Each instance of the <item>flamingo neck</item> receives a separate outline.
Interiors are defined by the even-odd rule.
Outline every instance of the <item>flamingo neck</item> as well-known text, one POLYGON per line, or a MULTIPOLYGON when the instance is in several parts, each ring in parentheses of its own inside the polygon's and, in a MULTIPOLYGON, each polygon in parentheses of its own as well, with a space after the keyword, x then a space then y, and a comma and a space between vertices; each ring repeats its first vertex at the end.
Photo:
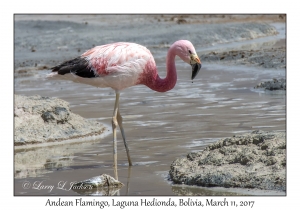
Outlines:
POLYGON ((166 62, 167 74, 165 78, 160 78, 158 74, 157 75, 156 65, 155 68, 154 66, 155 70, 154 72, 152 68, 152 70, 154 74, 150 82, 144 84, 153 90, 159 92, 165 92, 170 90, 173 89, 177 81, 177 74, 175 64, 175 58, 176 54, 175 52, 175 48, 172 46, 169 50, 167 56, 166 62))

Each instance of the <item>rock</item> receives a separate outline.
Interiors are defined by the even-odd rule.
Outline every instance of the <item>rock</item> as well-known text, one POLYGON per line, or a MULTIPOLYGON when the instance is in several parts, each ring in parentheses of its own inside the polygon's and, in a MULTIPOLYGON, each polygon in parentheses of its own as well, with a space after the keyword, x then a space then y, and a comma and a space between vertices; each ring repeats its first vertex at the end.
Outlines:
POLYGON ((124 184, 115 179, 109 175, 105 174, 102 174, 102 175, 94 177, 91 178, 86 180, 80 181, 73 185, 75 186, 88 185, 92 187, 90 188, 107 187, 120 187, 124 186, 124 184))
POLYGON ((54 111, 49 111, 45 112, 40 116, 43 118, 44 122, 51 122, 59 124, 61 123, 62 124, 66 123, 69 119, 70 113, 66 108, 62 107, 55 107, 54 111))
POLYGON ((102 175, 94 177, 91 178, 86 180, 80 181, 76 183, 72 186, 72 190, 80 194, 84 194, 103 195, 114 195, 120 188, 124 186, 125 185, 112 177, 106 174, 102 174, 102 175))
POLYGON ((42 97, 37 95, 28 97, 27 96, 15 95, 14 119, 15 125, 14 146, 26 145, 49 142, 55 142, 69 139, 73 139, 82 137, 99 135, 103 133, 105 129, 103 125, 96 121, 88 120, 83 118, 76 114, 72 113, 67 102, 56 98, 42 97))
POLYGON ((176 184, 196 185, 208 187, 212 186, 227 187, 252 188, 267 190, 273 190, 286 191, 286 146, 285 133, 281 132, 273 132, 253 131, 252 133, 223 139, 210 145, 200 152, 187 154, 187 158, 176 159, 171 165, 171 169, 169 172, 171 180, 176 184))
POLYGON ((272 81, 263 82, 259 84, 255 87, 253 88, 264 88, 266 90, 286 90, 286 79, 283 78, 278 80, 274 78, 272 81))

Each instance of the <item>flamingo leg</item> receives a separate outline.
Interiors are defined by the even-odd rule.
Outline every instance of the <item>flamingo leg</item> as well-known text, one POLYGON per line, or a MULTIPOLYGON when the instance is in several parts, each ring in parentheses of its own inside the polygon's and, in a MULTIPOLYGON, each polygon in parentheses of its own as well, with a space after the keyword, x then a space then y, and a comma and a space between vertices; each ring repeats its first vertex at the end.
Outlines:
POLYGON ((116 93, 116 97, 114 109, 112 121, 113 138, 113 150, 114 166, 114 170, 115 178, 118 180, 117 162, 117 141, 116 128, 118 124, 117 116, 119 104, 119 93, 116 93))
POLYGON ((120 113, 119 108, 118 106, 117 117, 118 125, 119 125, 121 132, 123 140, 127 155, 129 166, 132 166, 132 162, 130 156, 128 145, 127 146, 126 138, 122 122, 122 120, 123 122, 122 117, 120 113))

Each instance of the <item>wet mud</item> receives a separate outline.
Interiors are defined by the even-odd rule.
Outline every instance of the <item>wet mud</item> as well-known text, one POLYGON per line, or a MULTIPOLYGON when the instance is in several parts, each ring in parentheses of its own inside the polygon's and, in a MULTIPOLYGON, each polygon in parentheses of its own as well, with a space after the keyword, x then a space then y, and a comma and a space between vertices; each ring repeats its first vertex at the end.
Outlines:
POLYGON ((274 79, 271 81, 267 81, 259 83, 255 88, 261 88, 267 90, 286 90, 286 79, 281 78, 281 79, 272 78, 274 79))
POLYGON ((14 118, 15 125, 14 136, 14 145, 16 150, 23 147, 30 148, 45 143, 50 143, 54 144, 65 140, 76 139, 85 137, 98 136, 98 138, 105 133, 106 127, 98 122, 93 120, 87 120, 71 112, 68 102, 56 98, 44 97, 37 95, 29 97, 17 95, 15 95, 14 118))
POLYGON ((204 186, 216 186, 230 188, 230 187, 249 188, 253 188, 265 190, 271 190, 286 191, 286 137, 284 132, 265 132, 257 130, 251 133, 242 135, 235 135, 230 138, 226 138, 208 146, 203 151, 195 153, 189 153, 186 158, 178 159, 171 164, 170 177, 177 184, 181 184, 204 186))
POLYGON ((256 66, 266 68, 280 68, 286 68, 286 48, 284 47, 274 47, 270 49, 250 50, 229 51, 227 52, 211 52, 207 54, 205 54, 201 56, 201 60, 204 62, 214 62, 228 63, 228 64, 232 63, 240 65, 256 66))

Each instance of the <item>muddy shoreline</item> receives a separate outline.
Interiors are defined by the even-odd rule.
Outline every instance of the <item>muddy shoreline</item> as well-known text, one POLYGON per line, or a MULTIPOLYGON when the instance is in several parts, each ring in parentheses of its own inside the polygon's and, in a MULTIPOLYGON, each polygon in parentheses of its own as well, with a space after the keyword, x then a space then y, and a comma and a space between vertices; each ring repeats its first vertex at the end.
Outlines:
POLYGON ((220 52, 211 52, 200 56, 203 62, 207 62, 216 63, 214 62, 224 63, 228 65, 248 65, 255 66, 263 68, 274 69, 282 68, 286 68, 286 47, 273 47, 270 49, 251 50, 247 50, 220 52))
POLYGON ((187 38, 194 43, 196 48, 200 48, 221 43, 255 39, 259 37, 273 36, 278 33, 275 28, 268 24, 268 21, 272 20, 285 21, 277 16, 252 16, 250 15, 244 18, 237 16, 218 16, 208 19, 206 15, 190 15, 184 16, 185 20, 189 18, 197 21, 188 21, 184 24, 178 24, 177 21, 184 17, 167 16, 166 21, 158 21, 160 15, 146 16, 133 15, 125 16, 120 15, 114 17, 108 26, 106 21, 112 16, 106 15, 88 16, 81 16, 81 21, 75 21, 77 16, 38 16, 33 15, 29 16, 15 15, 15 69, 22 68, 16 71, 19 72, 26 71, 25 67, 40 69, 46 69, 68 59, 78 56, 96 45, 104 44, 121 41, 130 42, 135 42, 145 46, 155 53, 157 48, 167 48, 179 38, 187 38), (130 27, 137 32, 133 33, 126 30, 120 25, 124 20, 131 21, 130 27), (172 28, 174 38, 169 36, 169 29, 172 28), (153 24, 156 30, 150 30, 153 24), (212 20, 213 22, 206 23, 207 20, 212 20), (89 24, 88 19, 94 20, 89 24), (252 22, 259 19, 259 22, 252 22), (82 21, 86 17, 87 21, 82 21), (101 29, 106 27, 106 31, 101 29), (221 22, 225 20, 225 24, 221 22), (117 35, 121 33, 121 37, 117 35), (188 38, 186 33, 188 31, 188 38))
POLYGON ((71 112, 69 105, 69 103, 60 99, 47 97, 42 97, 37 95, 29 97, 17 95, 15 95, 14 120, 15 124, 14 137, 14 143, 15 149, 27 148, 27 149, 38 146, 36 145, 41 143, 44 147, 48 142, 48 145, 53 145, 62 141, 68 140, 72 140, 73 142, 82 138, 82 140, 87 137, 93 138, 94 137, 100 138, 108 128, 99 122, 85 119, 78 115, 71 112))
POLYGON ((275 132, 253 131, 251 134, 237 135, 230 138, 222 139, 210 145, 200 152, 194 153, 189 153, 186 158, 178 159, 171 164, 171 169, 169 172, 171 180, 176 184, 196 185, 200 186, 209 187, 244 188, 254 188, 264 190, 286 191, 286 138, 285 133, 275 132))

